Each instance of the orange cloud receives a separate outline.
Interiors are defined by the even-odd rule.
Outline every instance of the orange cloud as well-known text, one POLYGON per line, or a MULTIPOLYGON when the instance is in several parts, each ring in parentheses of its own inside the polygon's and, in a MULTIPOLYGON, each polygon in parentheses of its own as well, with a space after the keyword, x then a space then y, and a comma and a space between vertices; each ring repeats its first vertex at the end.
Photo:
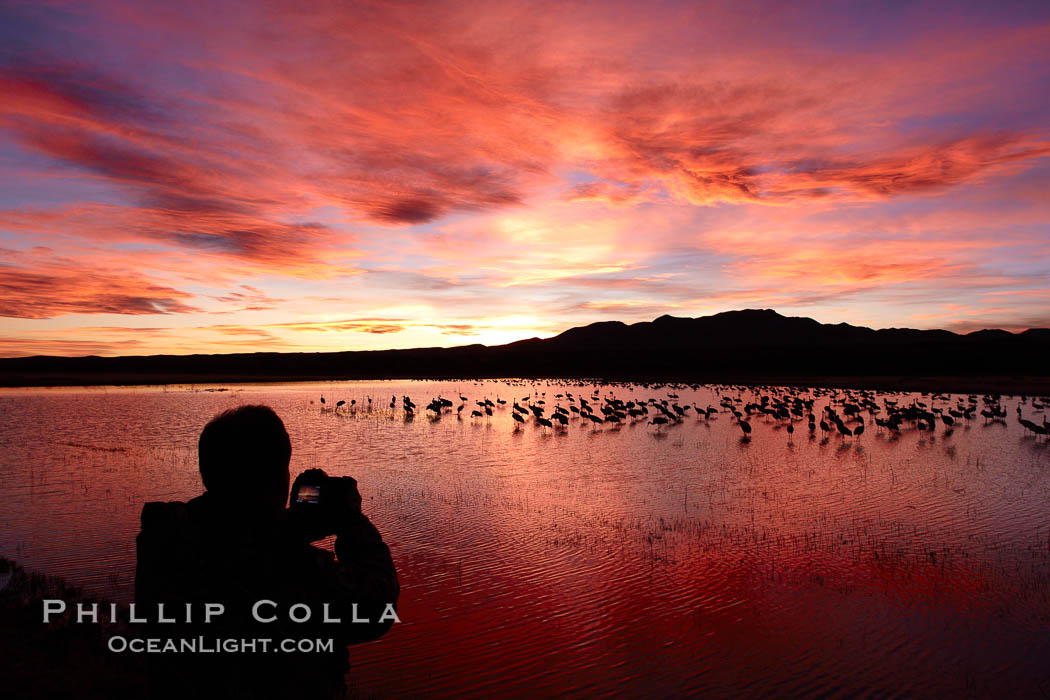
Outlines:
MULTIPOLYGON (((147 347, 222 348, 226 342, 292 349, 313 335, 315 344, 441 342, 462 337, 512 339, 616 314, 635 321, 648 314, 709 312, 743 304, 833 315, 845 308, 885 324, 962 294, 975 309, 980 294, 1036 286, 1048 268, 1046 188, 1050 135, 1043 85, 1050 52, 1050 24, 1044 18, 981 20, 978 11, 959 11, 950 26, 921 17, 915 25, 883 17, 892 34, 859 32, 833 8, 744 12, 731 3, 673 4, 501 3, 292 3, 187 5, 98 0, 55 18, 30 4, 5 9, 11 47, 0 52, 1 241, 16 255, 0 271, 8 336, 33 333, 45 345, 65 315, 89 313, 155 315, 194 333, 148 336, 147 347), (199 313, 224 313, 228 328, 208 330, 199 313)), ((1020 311, 994 304, 1006 324, 1038 319, 1041 297, 1030 297, 1020 311)), ((137 340, 110 331, 119 349, 137 340)))
POLYGON ((62 315, 83 313, 92 314, 107 313, 132 315, 192 313, 200 310, 188 303, 193 295, 153 281, 144 276, 133 273, 100 270, 73 263, 57 262, 28 269, 4 265, 0 266, 0 316, 30 319, 41 319, 62 315))

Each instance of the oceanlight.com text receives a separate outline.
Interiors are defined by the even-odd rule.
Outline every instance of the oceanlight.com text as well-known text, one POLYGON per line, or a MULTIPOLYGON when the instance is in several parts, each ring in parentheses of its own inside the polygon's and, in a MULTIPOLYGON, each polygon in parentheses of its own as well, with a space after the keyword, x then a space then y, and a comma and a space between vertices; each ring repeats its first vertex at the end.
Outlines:
POLYGON ((189 638, 127 638, 119 635, 109 638, 106 649, 115 653, 175 653, 179 654, 194 653, 210 654, 223 653, 233 654, 240 653, 331 653, 334 649, 334 639, 295 639, 289 638, 278 640, 267 638, 250 639, 197 637, 189 638))

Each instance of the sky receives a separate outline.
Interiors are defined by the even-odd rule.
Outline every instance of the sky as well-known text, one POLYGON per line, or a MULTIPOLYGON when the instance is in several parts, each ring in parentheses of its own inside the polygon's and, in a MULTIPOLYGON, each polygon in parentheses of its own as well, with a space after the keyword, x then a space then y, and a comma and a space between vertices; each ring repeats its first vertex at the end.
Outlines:
POLYGON ((1044 2, 548 2, 443 0, 422 2, 122 2, 0 2, 0 355, 120 355, 375 349, 505 343, 604 320, 647 321, 665 314, 694 317, 742 308, 768 308, 829 323, 955 330, 1050 328, 1050 3, 1044 2))

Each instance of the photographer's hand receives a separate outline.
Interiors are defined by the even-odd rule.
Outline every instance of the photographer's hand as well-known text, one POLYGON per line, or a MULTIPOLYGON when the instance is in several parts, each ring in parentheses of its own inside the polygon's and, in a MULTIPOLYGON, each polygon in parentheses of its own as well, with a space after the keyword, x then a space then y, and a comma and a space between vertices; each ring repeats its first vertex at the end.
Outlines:
POLYGON ((338 571, 337 578, 346 594, 345 598, 363 617, 371 620, 371 624, 353 624, 344 629, 344 642, 355 643, 376 639, 387 631, 393 623, 393 618, 384 615, 388 605, 396 606, 400 589, 395 568, 388 548, 377 529, 361 509, 362 499, 355 480, 346 479, 345 503, 335 543, 338 571))
POLYGON ((333 518, 337 531, 347 524, 355 524, 362 518, 362 498, 358 489, 357 481, 351 477, 345 477, 342 481, 341 496, 339 503, 333 507, 333 518))

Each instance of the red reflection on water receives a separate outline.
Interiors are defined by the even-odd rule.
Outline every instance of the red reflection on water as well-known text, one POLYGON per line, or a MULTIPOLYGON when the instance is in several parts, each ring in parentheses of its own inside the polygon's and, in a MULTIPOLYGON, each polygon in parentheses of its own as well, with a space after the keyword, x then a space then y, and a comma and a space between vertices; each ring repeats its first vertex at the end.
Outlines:
MULTIPOLYGON (((800 422, 790 437, 780 421, 752 415, 749 443, 728 412, 657 429, 644 421, 597 428, 572 418, 566 431, 514 425, 506 405, 479 419, 417 415, 413 421, 387 407, 391 396, 410 395, 421 408, 434 396, 518 399, 545 390, 548 414, 564 387, 460 383, 333 384, 243 387, 228 393, 152 390, 4 395, 3 435, 8 439, 5 554, 116 596, 128 596, 138 512, 144 500, 188 499, 200 491, 193 448, 200 428, 211 415, 236 403, 269 402, 282 415, 293 438, 293 473, 314 466, 358 478, 367 509, 391 546, 403 586, 398 624, 384 639, 353 649, 352 681, 363 694, 602 694, 669 695, 700 691, 723 695, 899 693, 934 696, 989 692, 1031 693, 1043 679, 1043 663, 1050 657, 1047 534, 1050 512, 1048 455, 1014 425, 969 423, 948 434, 905 430, 898 437, 870 428, 861 438, 809 436, 800 422), (332 400, 373 398, 374 409, 322 413, 316 399, 323 392, 332 400)), ((681 403, 719 406, 718 392, 756 401, 758 392, 677 389, 681 403)), ((667 396, 668 389, 602 387, 625 399, 667 396)))

